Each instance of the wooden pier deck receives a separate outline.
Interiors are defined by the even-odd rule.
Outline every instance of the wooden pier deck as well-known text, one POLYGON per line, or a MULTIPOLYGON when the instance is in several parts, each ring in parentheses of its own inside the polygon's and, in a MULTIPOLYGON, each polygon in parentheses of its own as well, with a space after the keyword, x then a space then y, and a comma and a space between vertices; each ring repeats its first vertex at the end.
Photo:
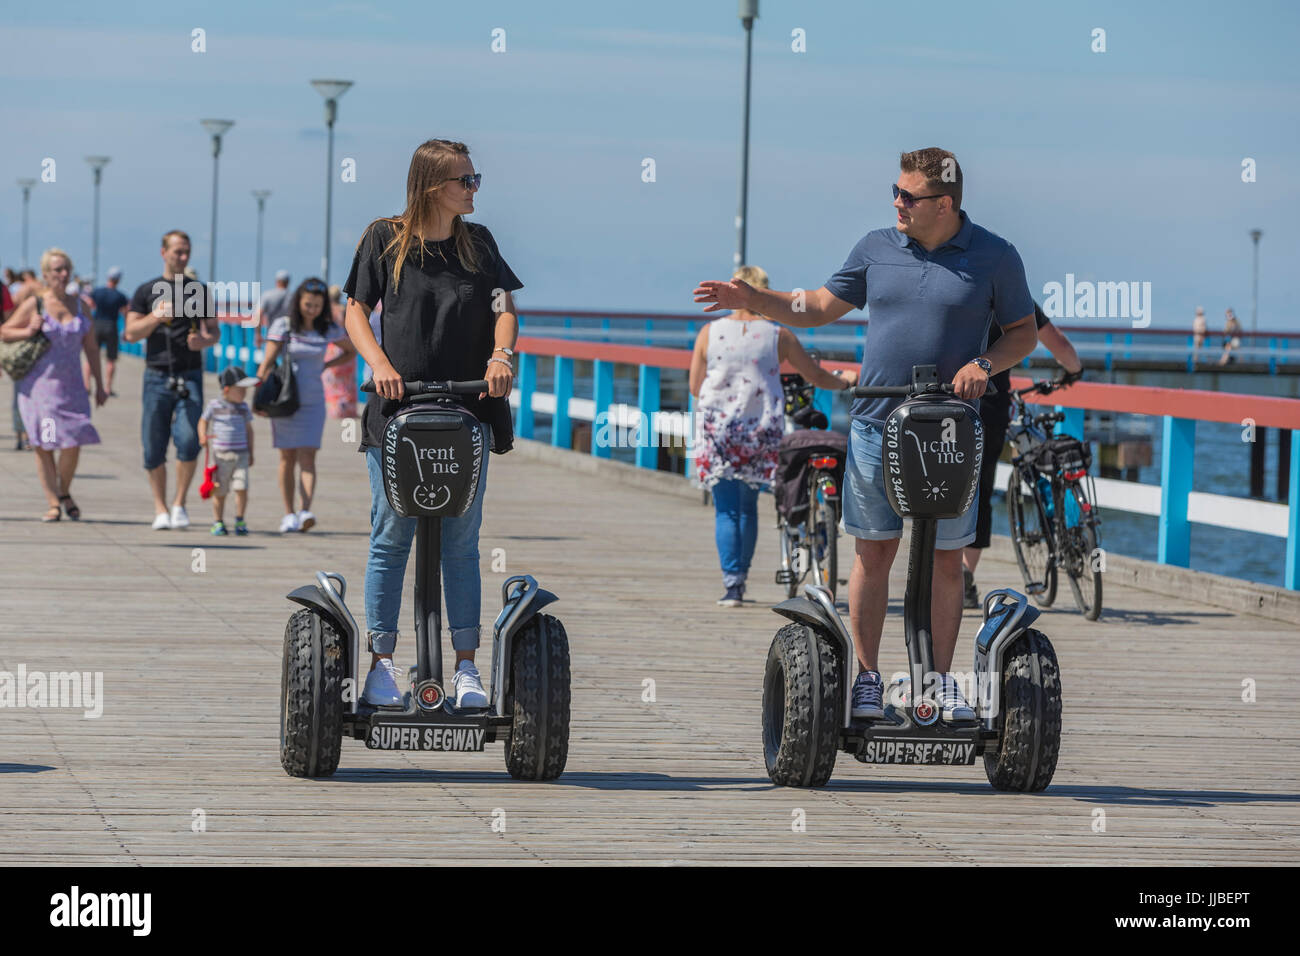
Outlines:
MULTIPOLYGON (((683 496, 660 494, 512 454, 491 459, 482 539, 484 623, 491 627, 503 574, 491 570, 495 548, 503 549, 506 572, 529 571, 554 592, 572 645, 573 725, 568 769, 557 783, 523 784, 507 776, 499 743, 480 755, 376 752, 347 740, 339 773, 320 782, 289 778, 279 767, 277 728, 282 633, 291 606, 283 596, 323 567, 344 573, 359 620, 370 500, 363 461, 331 419, 319 458, 318 527, 306 535, 282 536, 268 422, 259 418, 247 538, 209 536, 210 506, 191 490, 188 531, 154 532, 139 444, 139 362, 123 357, 116 398, 95 416, 105 443, 85 449, 74 491, 85 518, 45 526, 32 456, 1 448, 0 545, 0 670, 103 672, 103 716, 87 720, 80 710, 0 707, 0 862, 67 865, 351 863, 576 864, 1294 864, 1300 860, 1300 644, 1295 626, 1108 583, 1104 619, 1092 624, 1070 609, 1068 588, 1042 620, 1058 651, 1065 695, 1064 736, 1055 782, 1041 795, 1000 794, 988 787, 982 767, 867 767, 841 753, 831 784, 816 791, 776 789, 763 772, 759 695, 766 650, 776 627, 775 532, 763 531, 746 607, 720 609, 711 511, 683 496), (1255 702, 1242 702, 1244 680, 1254 682, 1255 702)), ((901 668, 902 555, 897 563, 883 669, 901 668)), ((1019 579, 995 548, 977 575, 985 588, 1019 579)), ((398 663, 413 663, 409 574, 398 663)), ((967 612, 957 660, 968 662, 979 612, 967 612)))

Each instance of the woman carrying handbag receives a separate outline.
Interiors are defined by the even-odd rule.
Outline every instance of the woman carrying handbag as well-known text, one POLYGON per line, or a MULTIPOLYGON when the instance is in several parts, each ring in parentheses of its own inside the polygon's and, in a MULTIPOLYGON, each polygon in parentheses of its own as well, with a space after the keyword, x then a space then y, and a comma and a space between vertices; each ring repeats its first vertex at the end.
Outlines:
MULTIPOLYGON (((316 454, 320 446, 326 417, 325 391, 322 376, 324 369, 347 361, 357 354, 343 329, 333 322, 327 301, 327 287, 321 279, 312 278, 303 282, 293 293, 289 314, 275 320, 267 331, 265 354, 257 375, 265 384, 278 358, 283 352, 285 360, 275 374, 290 377, 289 391, 296 393, 297 407, 291 414, 276 415, 277 405, 255 404, 255 412, 271 417, 273 447, 280 450, 279 482, 286 513, 279 528, 282 533, 306 531, 316 524, 316 518, 310 509, 316 486, 316 454), (327 362, 324 354, 331 343, 337 344, 342 352, 327 362), (302 507, 295 511, 295 486, 302 507)), ((259 387, 258 404, 264 398, 259 387)))

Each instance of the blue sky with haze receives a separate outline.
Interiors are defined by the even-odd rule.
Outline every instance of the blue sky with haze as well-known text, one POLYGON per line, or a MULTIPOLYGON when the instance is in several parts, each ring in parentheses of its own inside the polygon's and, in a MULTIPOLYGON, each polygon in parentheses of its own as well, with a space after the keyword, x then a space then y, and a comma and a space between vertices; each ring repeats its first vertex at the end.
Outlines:
MULTIPOLYGON (((36 186, 31 201, 31 259, 50 244, 66 247, 82 273, 90 272, 91 175, 83 156, 109 154, 102 196, 101 269, 120 264, 130 287, 159 272, 158 237, 169 227, 185 228, 194 237, 194 265, 207 277, 212 157, 200 117, 233 118, 222 156, 216 278, 253 281, 257 187, 273 191, 267 206, 264 274, 285 266, 299 279, 318 271, 323 227, 325 144, 322 104, 309 79, 339 76, 357 83, 340 101, 335 160, 356 159, 357 182, 335 182, 331 282, 343 281, 360 231, 375 216, 401 211, 409 155, 431 135, 465 140, 484 179, 475 219, 490 226, 524 286, 521 307, 689 311, 696 281, 729 276, 735 242, 743 41, 734 0, 662 0, 658 2, 382 2, 72 3, 52 1, 9 6, 0 39, 5 121, 0 163, 0 264, 20 264, 20 176, 40 177, 42 158, 57 160, 57 180, 36 186), (491 52, 491 31, 506 30, 506 53, 491 52), (190 52, 195 27, 206 30, 206 53, 190 52), (641 182, 645 157, 656 162, 656 182, 641 182)), ((1300 192, 1300 7, 1283 2, 934 3, 928 8, 872 2, 762 0, 754 48, 749 260, 768 269, 776 288, 820 286, 865 231, 893 224, 889 192, 901 150, 939 144, 956 152, 966 176, 965 207, 973 219, 1018 245, 1036 296, 1052 280, 1151 281, 1155 328, 1186 328, 1198 304, 1218 327, 1226 305, 1250 322, 1250 228, 1262 228, 1260 327, 1300 329, 1300 292, 1290 279, 1300 258, 1296 210, 1300 192), (1245 156, 1257 160, 1257 183, 1240 180, 1245 156), (1089 49, 1095 27, 1106 29, 1106 53, 1089 49), (806 31, 807 52, 791 52, 793 29, 806 31)))

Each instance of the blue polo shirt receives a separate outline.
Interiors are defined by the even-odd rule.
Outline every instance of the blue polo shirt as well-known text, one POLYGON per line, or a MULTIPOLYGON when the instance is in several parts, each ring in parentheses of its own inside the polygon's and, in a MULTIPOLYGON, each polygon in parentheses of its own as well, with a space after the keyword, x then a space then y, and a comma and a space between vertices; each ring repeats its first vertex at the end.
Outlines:
MULTIPOLYGON (((892 227, 871 231, 856 244, 841 269, 824 284, 835 297, 870 312, 859 384, 866 386, 908 385, 913 365, 937 365, 940 381, 951 381, 959 368, 983 352, 992 321, 1003 327, 1034 313, 1034 305, 1020 256, 1012 244, 972 222, 963 211, 961 228, 948 242, 929 252, 913 239, 892 227)), ((857 399, 852 407, 852 417, 882 424, 901 399, 857 399)))

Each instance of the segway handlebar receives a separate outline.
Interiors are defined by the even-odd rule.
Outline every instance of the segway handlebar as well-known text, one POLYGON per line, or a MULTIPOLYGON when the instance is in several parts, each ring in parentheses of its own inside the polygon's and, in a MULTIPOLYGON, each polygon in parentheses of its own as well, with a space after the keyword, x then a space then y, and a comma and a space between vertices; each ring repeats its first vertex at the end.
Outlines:
MULTIPOLYGON (((434 394, 475 395, 489 391, 489 384, 484 380, 458 382, 454 381, 403 381, 404 397, 411 397, 434 394)), ((366 382, 360 387, 360 391, 373 394, 376 390, 373 379, 366 382)))
MULTIPOLYGON (((844 390, 854 398, 865 398, 908 397, 930 393, 953 394, 953 385, 949 383, 934 385, 929 385, 919 388, 915 385, 895 386, 855 386, 844 390)), ((984 395, 997 395, 997 390, 993 382, 987 381, 984 395)))

